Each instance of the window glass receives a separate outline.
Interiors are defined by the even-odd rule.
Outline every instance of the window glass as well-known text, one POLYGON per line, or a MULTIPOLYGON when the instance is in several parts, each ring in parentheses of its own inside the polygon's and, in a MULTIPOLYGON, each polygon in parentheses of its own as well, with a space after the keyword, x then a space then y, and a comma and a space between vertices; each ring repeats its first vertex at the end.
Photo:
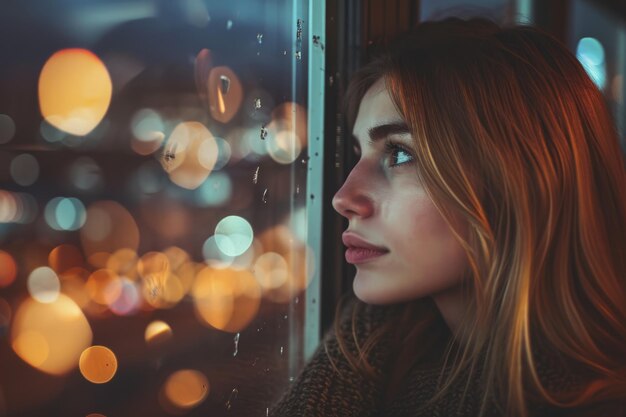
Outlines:
MULTIPOLYGON (((318 170, 309 138, 322 136, 309 124, 310 88, 316 88, 308 67, 315 56, 318 79, 324 32, 313 33, 314 16, 323 16, 323 9, 304 0, 255 0, 228 2, 213 0, 61 0, 53 2, 8 2, 0 13, 0 324, 0 415, 39 416, 43 415, 110 416, 222 415, 263 416, 300 368, 309 350, 317 343, 315 294, 306 290, 317 287, 315 246, 308 220, 317 208, 311 203, 321 185, 307 175, 318 170)), ((320 88, 315 95, 318 110, 324 99, 320 88)), ((320 112, 315 113, 316 126, 322 125, 320 112)))

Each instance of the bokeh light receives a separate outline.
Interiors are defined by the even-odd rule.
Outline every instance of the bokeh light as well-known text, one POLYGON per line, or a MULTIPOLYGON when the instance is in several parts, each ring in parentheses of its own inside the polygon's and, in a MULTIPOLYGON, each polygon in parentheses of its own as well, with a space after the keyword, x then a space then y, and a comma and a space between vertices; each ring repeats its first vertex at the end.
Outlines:
POLYGON ((82 309, 86 309, 91 301, 91 299, 85 287, 91 273, 87 269, 80 267, 75 267, 66 270, 58 275, 61 283, 61 292, 69 297, 82 309))
POLYGON ((279 254, 272 252, 266 252, 257 258, 254 264, 253 271, 256 278, 259 283, 264 290, 269 290, 277 288, 285 284, 288 279, 288 265, 284 258, 279 254))
POLYGON ((48 256, 48 265, 58 274, 72 268, 84 266, 84 259, 82 254, 76 246, 69 244, 61 244, 53 249, 48 256))
POLYGON ((223 269, 215 269, 207 266, 198 273, 192 289, 192 294, 194 298, 194 304, 196 313, 201 322, 223 331, 235 333, 240 331, 252 321, 258 312, 261 296, 261 289, 253 274, 247 270, 236 270, 231 268, 223 269))
POLYGON ((169 175, 172 182, 185 189, 196 189, 208 177, 216 163, 218 155, 218 147, 211 132, 202 124, 198 122, 184 122, 177 125, 172 132, 165 145, 162 161, 163 167, 169 175))
POLYGON ((122 289, 120 278, 116 273, 110 270, 103 268, 92 272, 85 285, 85 288, 91 299, 95 302, 101 305, 108 305, 112 303, 120 296, 122 289))
POLYGON ((131 120, 131 128, 133 135, 131 142, 131 148, 137 153, 141 155, 148 155, 153 153, 159 149, 165 137, 165 125, 159 113, 152 109, 147 108, 137 111, 131 120))
POLYGON ((16 131, 16 127, 14 121, 9 115, 5 114, 0 114, 0 144, 5 144, 12 140, 14 136, 16 131))
POLYGON ((598 87, 599 89, 603 90, 606 84, 606 77, 607 79, 605 56, 604 48, 600 42, 600 41, 592 37, 583 37, 578 42, 576 50, 576 56, 583 66, 590 77, 598 87))
POLYGON ((196 370, 184 369, 175 372, 169 376, 164 385, 163 392, 169 403, 180 409, 186 410, 194 407, 201 403, 206 398, 209 393, 210 389, 209 383, 205 375, 196 370))
POLYGON ((249 222, 242 217, 241 216, 227 216, 218 223, 215 229, 215 242, 220 251, 227 255, 232 257, 240 255, 246 251, 251 244, 254 236, 253 230, 249 222))
POLYGON ((37 217, 38 207, 35 198, 30 194, 18 192, 16 193, 3 190, 0 190, 0 223, 30 223, 37 217))
POLYGON ((230 266, 234 260, 234 256, 227 255, 220 250, 217 243, 215 236, 211 236, 206 239, 203 245, 202 250, 204 261, 209 265, 215 268, 224 268, 230 266))
POLYGON ((109 309, 114 313, 121 316, 130 315, 139 310, 141 299, 137 285, 134 281, 127 279, 129 278, 122 277, 115 285, 119 290, 119 295, 113 300, 109 299, 109 309))
POLYGON ((195 200, 198 205, 202 207, 216 207, 224 204, 231 198, 233 190, 232 182, 228 174, 224 172, 213 172, 195 191, 195 200))
POLYGON ((12 255, 5 251, 0 250, 0 288, 8 287, 10 285, 15 281, 17 274, 17 265, 15 260, 12 255))
POLYGON ((7 332, 12 315, 12 310, 10 306, 6 300, 0 297, 0 338, 4 338, 7 332))
POLYGON ((28 277, 27 283, 28 291, 33 298, 42 303, 50 303, 55 301, 59 297, 60 291, 60 282, 56 273, 50 267, 40 267, 33 270, 28 277))
POLYGON ((20 154, 11 160, 10 169, 11 176, 16 183, 22 186, 28 186, 33 184, 38 178, 40 169, 36 158, 29 154, 20 154))
POLYGON ((42 69, 39 79, 39 102, 42 115, 48 123, 63 131, 79 136, 84 136, 93 130, 101 121, 105 115, 111 101, 112 89, 112 82, 106 67, 98 57, 88 50, 75 48, 62 50, 55 53, 49 58, 42 69))
POLYGON ((72 163, 69 168, 69 179, 75 187, 83 191, 95 191, 103 185, 102 171, 100 167, 91 157, 81 156, 72 163))
POLYGON ((221 123, 228 123, 237 113, 241 107, 243 96, 243 89, 240 81, 236 74, 228 67, 224 66, 219 66, 211 69, 208 79, 208 96, 210 113, 212 118, 221 123))
POLYGON ((60 231, 74 231, 79 229, 85 224, 86 218, 86 213, 84 205, 79 199, 72 197, 68 198, 62 197, 55 197, 49 201, 45 208, 44 215, 47 223, 52 229, 60 231))
POLYGON ((89 381, 96 384, 101 384, 110 381, 114 376, 117 370, 118 365, 116 356, 110 349, 104 346, 95 345, 85 349, 81 354, 79 360, 79 368, 82 375, 89 381))
POLYGON ((50 374, 59 375, 64 374, 76 367, 82 351, 92 343, 92 332, 88 322, 80 308, 67 296, 61 294, 53 303, 41 303, 33 299, 27 299, 21 303, 15 314, 11 331, 12 348, 19 357, 27 363, 39 370, 50 374))
MULTIPOLYGON (((86 255, 88 260, 93 266, 101 266, 92 256, 98 253, 110 254, 121 248, 127 248, 136 251, 139 244, 139 229, 132 215, 122 206, 118 203, 113 201, 101 201, 91 204, 87 210, 87 219, 84 225, 80 230, 80 235, 83 251, 86 255)), ((106 264, 107 255, 104 264, 106 264)))
POLYGON ((173 333, 171 328, 168 324, 163 321, 156 320, 148 324, 145 331, 145 340, 147 344, 152 345, 158 345, 166 341, 171 339, 173 333))
POLYGON ((131 279, 135 279, 138 274, 137 270, 138 256, 135 250, 127 248, 122 248, 115 251, 106 261, 106 268, 111 271, 121 276, 124 276, 131 279))
POLYGON ((307 121, 306 110, 300 105, 290 102, 286 102, 274 109, 271 114, 272 120, 267 127, 268 134, 265 143, 267 147, 267 151, 273 160, 281 164, 289 164, 295 161, 307 143, 307 121))

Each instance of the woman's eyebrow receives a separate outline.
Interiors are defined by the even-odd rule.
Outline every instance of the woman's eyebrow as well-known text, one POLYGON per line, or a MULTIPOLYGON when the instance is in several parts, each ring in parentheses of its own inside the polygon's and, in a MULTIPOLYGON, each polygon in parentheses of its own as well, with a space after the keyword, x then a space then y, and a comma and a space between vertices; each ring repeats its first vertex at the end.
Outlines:
POLYGON ((377 141, 387 136, 396 134, 394 135, 410 134, 409 127, 402 121, 394 122, 383 124, 370 128, 368 132, 370 140, 372 143, 377 141))
MULTIPOLYGON (((368 143, 372 144, 390 135, 397 135, 410 134, 410 131, 406 123, 402 121, 386 123, 372 127, 368 131, 369 138, 368 143)), ((352 135, 352 139, 355 145, 360 144, 356 136, 352 135)))

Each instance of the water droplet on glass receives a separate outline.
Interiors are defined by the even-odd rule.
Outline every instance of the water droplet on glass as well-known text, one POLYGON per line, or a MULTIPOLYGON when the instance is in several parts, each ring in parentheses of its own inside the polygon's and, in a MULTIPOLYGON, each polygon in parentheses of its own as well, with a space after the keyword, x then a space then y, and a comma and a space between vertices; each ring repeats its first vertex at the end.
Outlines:
POLYGON ((282 356, 284 351, 283 345, 282 347, 281 345, 280 352, 281 357, 282 356))
POLYGON ((261 107, 261 100, 260 98, 256 98, 254 103, 254 107, 256 111, 257 110, 261 109, 262 105, 261 107))
POLYGON ((287 56, 285 55, 287 55, 287 51, 285 49, 283 52, 283 55, 287 56))
POLYGON ((286 320, 288 319, 288 315, 286 313, 284 316, 285 321, 286 320))
POLYGON ((263 40, 263 34, 259 33, 258 35, 257 33, 257 40, 258 44, 262 44, 263 40))
POLYGON ((257 167, 253 176, 253 184, 257 184, 258 180, 258 177, 260 166, 257 166, 257 167))
POLYGON ((266 408, 266 417, 270 416, 269 415, 269 408, 266 408))
POLYGON ((331 74, 331 76, 329 76, 329 86, 331 86, 331 88, 334 84, 334 78, 331 74))
POLYGON ((314 198, 314 195, 312 194, 311 193, 310 197, 313 201, 314 198))
POLYGON ((297 19, 297 39, 300 40, 302 39, 303 24, 303 20, 301 19, 297 19))
POLYGON ((314 304, 316 303, 316 299, 314 297, 312 300, 313 305, 314 304))
POLYGON ((261 133, 260 138, 263 140, 265 140, 268 134, 268 129, 263 126, 261 129, 261 133))
POLYGON ((299 185, 297 185, 296 192, 297 196, 299 193, 299 185))
POLYGON ((226 30, 230 30, 232 28, 233 24, 232 20, 229 19, 227 22, 226 28, 228 29, 226 30))
POLYGON ((231 81, 226 75, 220 75, 220 88, 223 95, 226 95, 228 92, 230 87, 231 81))
POLYGON ((299 302, 299 297, 296 297, 295 300, 295 304, 298 304, 299 302))
POLYGON ((237 397, 238 393, 238 389, 236 388, 234 388, 231 393, 228 400, 225 405, 226 405, 227 412, 228 410, 229 412, 232 406, 232 401, 234 401, 237 397))
POLYGON ((255 357, 255 358, 252 364, 253 367, 256 366, 257 363, 259 359, 259 357, 255 357))
POLYGON ((233 357, 235 357, 237 355, 238 351, 238 346, 240 335, 240 333, 237 333, 234 338, 235 349, 233 353, 233 357))
POLYGON ((295 54, 295 56, 297 60, 301 60, 302 56, 301 58, 301 51, 297 51, 295 54))
POLYGON ((289 378, 289 382, 292 382, 296 379, 292 376, 290 377, 289 378))
POLYGON ((265 189, 263 195, 262 199, 263 203, 267 203, 267 193, 268 189, 265 189))

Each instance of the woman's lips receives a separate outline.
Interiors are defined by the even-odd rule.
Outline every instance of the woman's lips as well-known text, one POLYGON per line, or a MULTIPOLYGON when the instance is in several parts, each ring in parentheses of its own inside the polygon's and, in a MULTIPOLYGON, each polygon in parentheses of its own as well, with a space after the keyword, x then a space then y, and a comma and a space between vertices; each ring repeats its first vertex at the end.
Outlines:
POLYGON ((346 262, 354 264, 366 262, 381 256, 389 252, 386 248, 379 247, 370 243, 356 234, 349 232, 344 232, 342 236, 342 240, 347 249, 345 253, 346 262))
POLYGON ((386 251, 374 249, 354 247, 349 247, 345 253, 345 258, 348 263, 354 264, 363 263, 379 257, 389 252, 386 251))

